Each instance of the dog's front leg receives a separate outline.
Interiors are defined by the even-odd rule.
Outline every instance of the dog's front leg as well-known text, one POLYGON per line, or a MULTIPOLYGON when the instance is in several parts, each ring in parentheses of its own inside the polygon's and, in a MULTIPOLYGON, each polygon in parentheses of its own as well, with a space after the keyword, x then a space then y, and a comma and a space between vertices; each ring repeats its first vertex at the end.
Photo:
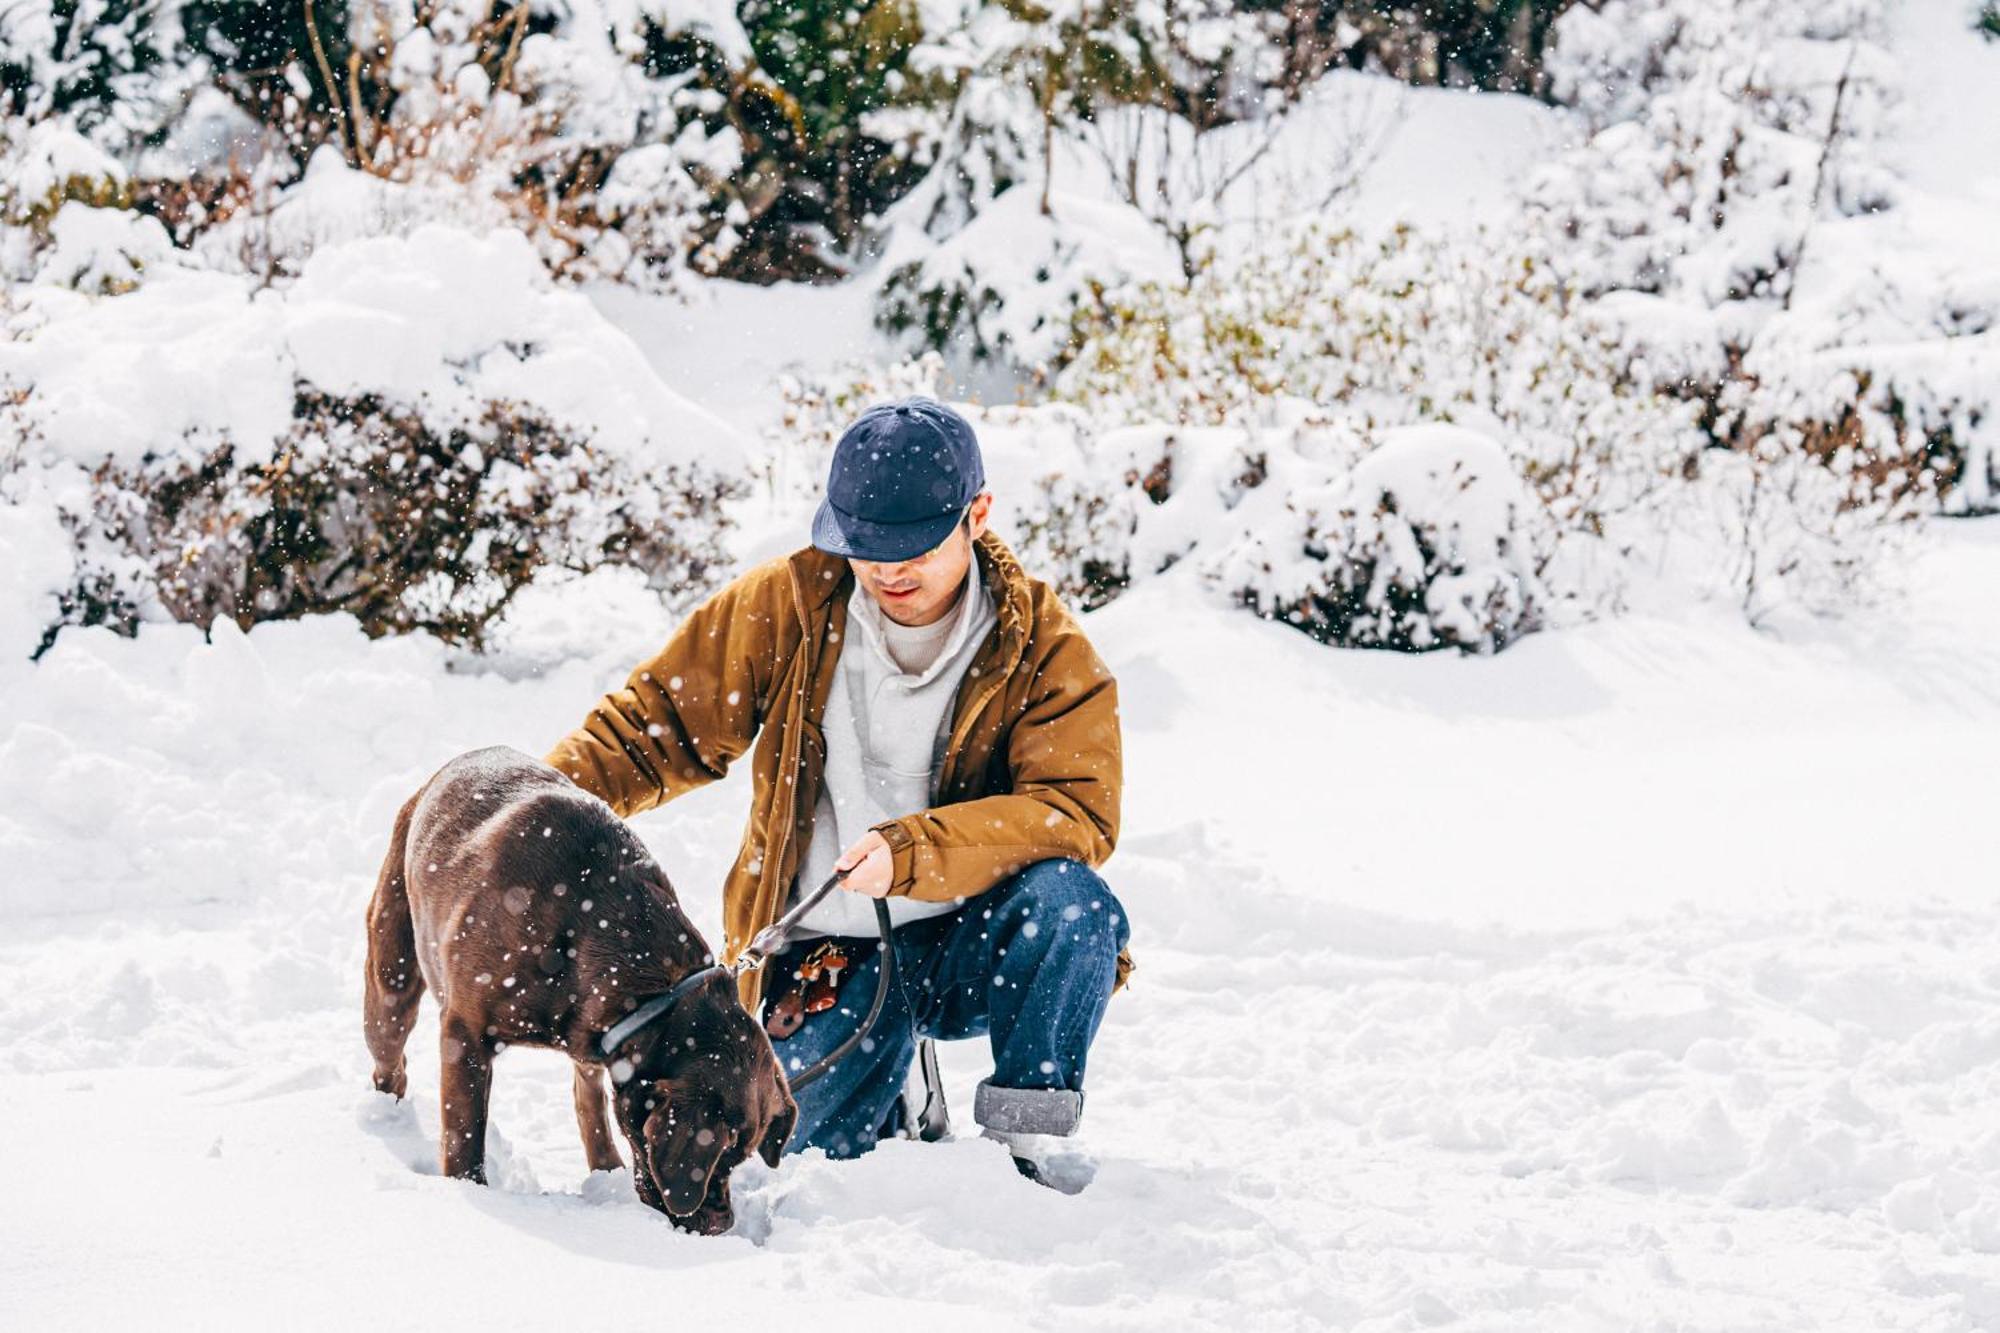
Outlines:
POLYGON ((643 1108, 636 1107, 634 1100, 624 1096, 615 1096, 612 1103, 614 1116, 629 1145, 632 1161, 632 1174, 635 1191, 641 1202, 658 1211, 667 1213, 666 1201, 655 1181, 643 1130, 643 1122, 638 1118, 643 1108))
POLYGON ((440 1155, 442 1171, 448 1176, 485 1184, 484 1151, 493 1053, 481 1027, 457 1015, 446 1014, 442 1022, 440 1040, 442 1098, 440 1155))
POLYGON ((623 1164, 611 1131, 601 1069, 576 1061, 573 1065, 573 1100, 588 1167, 592 1171, 618 1170, 623 1164))

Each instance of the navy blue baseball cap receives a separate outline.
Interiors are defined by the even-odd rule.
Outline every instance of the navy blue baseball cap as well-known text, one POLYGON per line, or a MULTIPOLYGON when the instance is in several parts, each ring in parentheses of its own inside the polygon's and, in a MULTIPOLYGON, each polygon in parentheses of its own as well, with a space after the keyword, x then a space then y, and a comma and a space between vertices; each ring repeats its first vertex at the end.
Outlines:
POLYGON ((985 484, 982 458, 971 424, 946 405, 922 395, 868 407, 842 434, 833 453, 826 494, 812 522, 812 544, 822 551, 872 562, 892 563, 920 556, 945 541, 985 484))

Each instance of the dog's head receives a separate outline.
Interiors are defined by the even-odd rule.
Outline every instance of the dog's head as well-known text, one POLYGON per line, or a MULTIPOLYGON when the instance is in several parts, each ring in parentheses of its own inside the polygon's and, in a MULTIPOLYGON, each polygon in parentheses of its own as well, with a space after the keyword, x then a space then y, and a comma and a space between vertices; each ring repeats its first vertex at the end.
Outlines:
POLYGON ((667 1213, 676 1226, 708 1236, 728 1231, 734 1220, 729 1191, 729 1175, 754 1151, 775 1168, 797 1121, 797 1107, 763 1030, 730 994, 724 1003, 702 1005, 689 1026, 679 1026, 647 1071, 619 1090, 621 1119, 639 1130, 632 1136, 642 1197, 667 1213))

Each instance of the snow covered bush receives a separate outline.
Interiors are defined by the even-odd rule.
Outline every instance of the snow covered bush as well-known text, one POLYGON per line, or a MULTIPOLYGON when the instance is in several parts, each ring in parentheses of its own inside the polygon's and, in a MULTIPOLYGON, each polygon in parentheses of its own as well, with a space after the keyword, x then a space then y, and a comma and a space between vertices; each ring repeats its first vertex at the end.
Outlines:
POLYGON ((10 280, 27 276, 50 240, 49 229, 55 218, 71 204, 97 208, 125 207, 131 196, 125 169, 78 133, 54 122, 28 123, 13 120, 0 127, 0 266, 10 280))
POLYGON ((370 636, 421 631, 476 647, 513 597, 546 571, 585 572, 609 563, 638 567, 653 586, 685 595, 711 587, 727 558, 719 542, 718 508, 736 489, 719 474, 684 466, 640 467, 592 449, 587 439, 516 403, 488 401, 477 418, 442 428, 416 411, 369 396, 342 398, 303 388, 275 459, 246 462, 225 442, 196 457, 183 450, 129 467, 106 462, 93 473, 89 511, 69 516, 82 560, 68 610, 75 623, 106 623, 130 633, 150 600, 174 619, 206 628, 220 617, 240 625, 328 612, 351 613, 370 636))
POLYGON ((1131 283, 1105 290, 1076 317, 1073 355, 1052 386, 1080 424, 1044 424, 1044 452, 1070 461, 1035 474, 1026 543, 1072 594, 1093 605, 1201 547, 1205 559, 1233 561, 1222 582, 1245 603, 1337 643, 1497 649, 1567 606, 1586 612, 1620 604, 1634 568, 1651 568, 1688 537, 1717 558, 1688 567, 1700 587, 1732 597, 1757 621, 1783 601, 1826 613, 1860 600, 1898 546, 1897 531, 1929 496, 1935 462, 1910 457, 1928 446, 1913 422, 1902 450, 1861 428, 1860 408, 1883 384, 1828 368, 1777 374, 1777 345, 1767 352, 1768 381, 1738 371, 1705 400, 1664 386, 1658 368, 1688 355, 1676 320, 1626 320, 1613 297, 1590 302, 1565 275, 1555 239, 1531 227, 1443 232, 1402 226, 1372 231, 1313 223, 1279 229, 1207 258, 1190 282, 1131 283), (1404 511, 1417 486, 1375 487, 1371 446, 1391 431, 1430 423, 1463 426, 1485 442, 1477 463, 1436 472, 1482 479, 1458 492, 1438 482, 1418 516, 1404 511), (1225 500, 1199 523, 1167 520, 1190 488, 1225 500), (1265 525, 1234 545, 1228 533, 1255 513, 1265 525))
POLYGON ((1547 515, 1519 479, 1504 449, 1478 433, 1451 426, 1421 426, 1386 432, 1380 444, 1340 478, 1324 486, 1293 491, 1285 500, 1285 519, 1246 534, 1209 564, 1208 576, 1262 616, 1283 621, 1321 641, 1337 645, 1418 651, 1447 646, 1490 653, 1539 626, 1549 599, 1540 579, 1555 545, 1547 515))
POLYGON ((1717 567, 1709 574, 1735 597, 1749 623, 1762 624, 1780 607, 1791 606, 1812 614, 1837 613, 1871 600, 1883 585, 1903 527, 1918 518, 1921 502, 1908 491, 1886 496, 1870 488, 1866 470, 1824 460, 1773 432, 1742 449, 1708 451, 1692 487, 1693 549, 1710 553, 1717 567))
POLYGON ((1626 356, 1577 314, 1573 297, 1539 239, 1484 231, 1444 237, 1401 226, 1373 233, 1309 222, 1227 256, 1211 255, 1189 285, 1138 284, 1107 292, 1078 318, 1075 356, 1055 380, 1057 396, 1114 418, 1196 424, 1258 421, 1275 395, 1300 398, 1365 430, 1435 421, 1457 423, 1507 441, 1515 466, 1567 530, 1601 535, 1614 517, 1645 504, 1697 444, 1693 410, 1632 381, 1626 356))
POLYGON ((99 295, 114 295, 136 288, 150 266, 172 262, 173 244, 164 227, 154 217, 69 201, 48 225, 48 245, 37 261, 36 280, 99 295))
POLYGON ((931 35, 912 59, 954 75, 952 109, 942 125, 905 116, 918 155, 940 162, 883 220, 891 238, 878 291, 877 323, 909 344, 1036 370, 1061 358, 1071 313, 1096 285, 1187 271, 1195 238, 1206 232, 1216 196, 1236 174, 1210 131, 1275 114, 1311 77, 1286 63, 1282 17, 1222 0, 1186 5, 968 6, 963 23, 931 35))
POLYGON ((12 0, 0 9, 0 112, 26 123, 59 123, 88 137, 99 149, 116 154, 162 131, 201 72, 177 59, 178 4, 147 0, 12 0))
POLYGON ((891 263, 877 300, 877 325, 916 346, 950 351, 965 361, 995 360, 1026 369, 1058 364, 1071 351, 1071 326, 1078 310, 1106 280, 1128 277, 1167 282, 1179 277, 1179 266, 1170 243, 1130 210, 1084 198, 1058 195, 1044 213, 1029 190, 1015 188, 987 206, 978 217, 944 242, 917 245, 921 257, 891 263))
POLYGON ((150 616, 247 622, 333 610, 352 612, 372 634, 421 630, 474 645, 521 587, 540 575, 614 564, 636 567, 677 606, 703 595, 723 573, 727 500, 742 490, 741 453, 732 430, 663 386, 637 349, 581 296, 554 287, 525 237, 427 226, 410 235, 321 247, 292 284, 269 289, 246 277, 165 266, 130 293, 104 298, 49 284, 26 288, 11 343, 0 348, 0 422, 14 446, 0 467, 15 472, 13 492, 50 496, 75 540, 77 565, 60 612, 61 622, 131 626, 150 616))
POLYGON ((1449 647, 1489 653, 1540 627, 1578 591, 1553 588, 1544 577, 1558 557, 1562 535, 1503 447, 1477 432, 1441 424, 1373 431, 1328 416, 1299 400, 1287 400, 1269 425, 1126 426, 1094 433, 1083 411, 1065 404, 986 411, 977 416, 990 474, 1007 501, 1000 516, 1025 563, 1085 608, 1104 604, 1133 584, 1189 562, 1205 585, 1252 611, 1337 646, 1418 651, 1449 647))
MULTIPOLYGON (((1190 549, 1200 523, 1142 525, 1150 506, 1172 499, 1176 452, 1185 450, 1172 432, 1144 427, 1097 431, 1087 413, 1062 403, 984 411, 976 418, 987 461, 989 483, 1006 502, 998 517, 1027 567, 1053 584, 1068 600, 1085 609, 1099 608, 1123 592, 1135 578, 1167 568, 1190 549)), ((1205 437, 1192 445, 1204 463, 1230 444, 1205 437)))
POLYGON ((1776 0, 1612 0, 1572 9, 1559 20, 1549 64, 1554 97, 1578 107, 1593 134, 1538 175, 1530 193, 1533 211, 1574 244, 1563 256, 1565 276, 1592 302, 1608 336, 1631 350, 1641 380, 1697 405, 1714 443, 1749 454, 1769 454, 1768 431, 1795 428, 1803 446, 1831 465, 1840 455, 1857 461, 1886 505, 1919 498, 1949 513, 1980 512, 1995 506, 2000 399, 2000 258, 1983 261, 1970 233, 1899 175, 1892 146, 1902 70, 1886 48, 1887 9, 1871 0, 1803 7, 1776 0))
POLYGON ((903 131, 902 153, 935 166, 883 220, 892 240, 882 265, 875 322, 910 345, 1032 368, 1057 355, 1073 309, 1090 283, 1109 280, 1152 258, 1169 274, 1167 238, 1149 235, 1144 213, 1074 192, 1055 191, 1059 165, 1074 154, 1079 126, 1130 104, 1150 103, 1162 117, 1178 117, 1163 104, 1187 102, 1218 122, 1240 116, 1257 101, 1243 61, 1265 43, 1255 17, 1216 3, 1170 10, 1113 3, 1048 10, 1038 6, 968 5, 960 23, 931 34, 911 55, 917 66, 944 72, 951 108, 944 117, 878 116, 884 132, 903 131), (1210 89, 1206 100, 1184 96, 1194 84, 1210 89))
POLYGON ((1364 116, 1325 114, 1339 98, 1323 96, 1337 74, 1366 68, 1411 83, 1527 90, 1541 86, 1541 50, 1552 19, 1569 0, 1484 0, 1470 5, 1412 6, 1345 0, 1307 6, 1209 2, 1164 6, 1115 2, 1079 6, 967 5, 957 25, 930 26, 909 59, 949 88, 948 110, 899 107, 875 114, 875 128, 915 161, 939 163, 883 219, 891 238, 878 291, 878 323, 907 343, 1039 371, 1065 359, 1067 318, 1100 287, 1193 273, 1230 212, 1316 212, 1353 179, 1389 127, 1364 116), (1318 100, 1318 115, 1293 115, 1318 100))
MULTIPOLYGON (((454 0, 416 10, 402 2, 334 7, 347 65, 328 57, 334 96, 319 98, 315 121, 257 79, 231 86, 299 162, 313 161, 306 185, 318 198, 257 203, 238 188, 200 221, 225 233, 208 247, 223 255, 241 245, 242 234, 266 226, 269 207, 314 215, 312 227, 278 224, 293 246, 280 254, 280 267, 294 272, 312 243, 406 230, 417 219, 515 226, 533 238, 553 272, 578 279, 607 278, 668 291, 686 281, 690 264, 713 266, 733 245, 741 212, 723 189, 740 163, 740 140, 712 117, 717 98, 690 87, 690 76, 658 78, 644 57, 645 15, 634 12, 607 26, 485 0, 454 0), (363 178, 345 185, 330 180, 329 153, 363 178)), ((280 32, 265 71, 290 62, 325 84, 309 34, 280 32)), ((252 6, 224 4, 205 30, 209 46, 240 55, 232 35, 252 6)), ((678 33, 708 32, 715 16, 693 16, 678 33)), ((738 31, 725 44, 748 56, 738 31)))
POLYGON ((103 0, 80 6, 25 0, 0 16, 0 139, 46 128, 79 137, 116 163, 122 204, 157 214, 183 246, 202 241, 207 264, 252 254, 240 267, 278 277, 296 273, 312 243, 407 231, 412 219, 518 227, 536 239, 552 269, 581 279, 606 277, 663 290, 685 282, 689 265, 709 271, 725 260, 750 218, 738 177, 743 144, 721 90, 758 87, 748 40, 733 15, 652 4, 577 13, 493 0, 373 0, 278 7, 242 0, 175 0, 142 6, 103 0), (329 192, 322 164, 311 225, 266 238, 271 212, 322 153, 370 181, 329 192))
MULTIPOLYGON (((1352 185, 1390 125, 1385 102, 1331 79, 1244 120, 1225 120, 1212 107, 1198 117, 1170 107, 1106 102, 1083 119, 1046 133, 1039 161, 1018 153, 1009 161, 1010 185, 976 199, 952 185, 965 177, 936 171, 885 218, 890 235, 877 296, 877 324, 911 346, 951 350, 972 361, 994 361, 1034 377, 1054 371, 1074 353, 1072 322, 1103 290, 1143 282, 1178 284, 1191 280, 1217 245, 1235 245, 1238 231, 1255 234, 1279 217, 1320 213, 1352 185)), ((1033 124, 984 132, 1017 143, 1033 124)))

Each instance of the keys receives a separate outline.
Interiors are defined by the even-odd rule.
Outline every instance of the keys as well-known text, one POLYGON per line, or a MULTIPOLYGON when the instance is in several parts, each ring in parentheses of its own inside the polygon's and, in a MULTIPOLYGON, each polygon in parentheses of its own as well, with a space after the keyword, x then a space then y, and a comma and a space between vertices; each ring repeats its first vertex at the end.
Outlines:
POLYGON ((807 1015, 824 1012, 836 1006, 838 989, 851 967, 849 958, 831 938, 820 942, 792 972, 783 994, 773 998, 768 1008, 765 1024, 767 1033, 776 1040, 787 1038, 798 1030, 807 1015))
POLYGON ((849 966, 849 960, 830 939, 821 943, 799 967, 798 975, 803 983, 804 1011, 809 1014, 823 1012, 835 1006, 839 985, 849 966))

